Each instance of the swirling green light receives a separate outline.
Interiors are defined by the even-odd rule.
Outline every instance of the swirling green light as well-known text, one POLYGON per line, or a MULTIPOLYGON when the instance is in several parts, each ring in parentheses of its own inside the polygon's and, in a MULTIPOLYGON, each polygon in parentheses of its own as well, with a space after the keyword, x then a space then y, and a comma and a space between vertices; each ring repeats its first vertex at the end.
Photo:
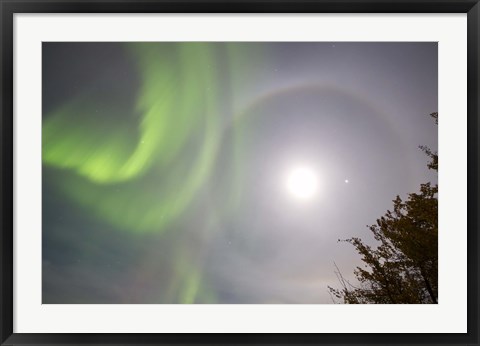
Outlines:
POLYGON ((65 191, 74 199, 95 211, 100 216, 119 228, 141 232, 148 231, 159 231, 182 212, 192 199, 212 168, 219 137, 219 116, 216 106, 217 89, 215 72, 212 67, 212 48, 206 43, 188 43, 175 45, 175 54, 165 54, 158 44, 130 44, 129 50, 137 60, 142 82, 135 110, 114 110, 114 105, 99 105, 94 103, 85 95, 67 104, 45 119, 43 125, 43 165, 69 170, 60 183, 65 191), (136 133, 132 136, 131 121, 122 124, 102 123, 102 117, 95 113, 96 108, 111 113, 128 111, 141 114, 136 133), (178 155, 182 155, 182 160, 174 160, 178 155))
MULTIPOLYGON (((128 43, 125 49, 135 62, 140 81, 133 108, 123 108, 101 95, 83 91, 43 118, 42 157, 44 172, 56 172, 44 175, 50 184, 60 189, 66 196, 94 214, 101 220, 122 230, 139 234, 156 232, 162 236, 168 235, 167 230, 181 234, 183 230, 170 227, 195 199, 202 187, 212 175, 224 131, 241 102, 233 96, 243 85, 244 73, 247 69, 249 49, 233 44, 218 45, 210 43, 128 43), (228 93, 228 100, 222 99, 228 93)), ((216 301, 216 293, 211 289, 202 273, 202 261, 193 259, 189 245, 181 244, 182 236, 173 243, 175 249, 172 261, 174 268, 167 292, 159 292, 159 302, 211 303, 216 301)), ((205 216, 205 224, 215 223, 216 215, 232 209, 229 202, 215 212, 205 216)), ((200 239, 209 237, 211 229, 199 234, 200 239)))

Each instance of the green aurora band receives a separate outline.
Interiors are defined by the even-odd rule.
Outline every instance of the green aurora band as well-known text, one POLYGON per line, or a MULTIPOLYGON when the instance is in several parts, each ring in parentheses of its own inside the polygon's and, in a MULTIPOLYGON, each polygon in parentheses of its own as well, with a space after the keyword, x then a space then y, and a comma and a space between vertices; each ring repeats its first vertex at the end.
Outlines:
MULTIPOLYGON (((225 115, 225 91, 219 89, 220 76, 216 68, 220 62, 228 72, 228 102, 231 110, 240 108, 233 96, 243 85, 244 72, 251 52, 238 44, 225 44, 221 47, 206 43, 185 43, 169 44, 167 52, 164 45, 153 43, 128 43, 126 47, 127 54, 135 61, 140 80, 140 86, 134 109, 124 109, 87 91, 66 102, 42 120, 42 160, 45 168, 59 170, 62 174, 54 183, 63 193, 103 220, 120 229, 138 234, 155 232, 162 233, 172 228, 166 227, 183 213, 211 174, 222 139, 222 130, 228 126, 229 117, 225 115), (182 160, 175 160, 181 154, 182 160)), ((181 303, 215 302, 215 295, 202 278, 201 261, 194 262, 179 236, 173 258, 175 276, 171 280, 170 289, 158 300, 181 303)), ((215 215, 208 215, 207 224, 218 222, 215 215)), ((227 202, 223 207, 226 214, 234 203, 227 202)), ((254 54, 257 59, 261 53, 258 49, 254 54)), ((233 142, 238 137, 234 130, 233 142)))
POLYGON ((217 84, 213 70, 207 67, 212 64, 212 50, 207 43, 179 44, 176 54, 165 57, 157 44, 131 44, 128 49, 136 59, 142 80, 142 85, 137 100, 136 110, 128 110, 132 113, 139 112, 138 138, 135 143, 132 139, 131 123, 118 124, 102 123, 102 115, 94 111, 99 108, 110 115, 119 112, 114 105, 100 105, 93 103, 90 95, 84 96, 65 105, 43 121, 43 165, 68 170, 75 174, 66 175, 62 188, 75 200, 95 211, 107 221, 122 229, 140 232, 161 230, 184 210, 211 171, 219 139, 219 117, 215 102, 217 84), (187 148, 195 148, 195 153, 189 157, 188 164, 180 165, 172 160, 179 154, 188 156, 187 148))

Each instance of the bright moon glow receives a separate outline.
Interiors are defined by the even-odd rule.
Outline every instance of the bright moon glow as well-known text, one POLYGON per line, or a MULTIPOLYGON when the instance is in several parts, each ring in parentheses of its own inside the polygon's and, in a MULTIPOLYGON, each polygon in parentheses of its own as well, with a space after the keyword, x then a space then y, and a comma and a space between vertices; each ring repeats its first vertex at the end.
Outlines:
POLYGON ((305 200, 310 199, 316 194, 318 187, 318 181, 316 173, 311 169, 307 167, 297 167, 290 172, 288 176, 287 183, 287 187, 289 192, 295 197, 299 199, 305 200))

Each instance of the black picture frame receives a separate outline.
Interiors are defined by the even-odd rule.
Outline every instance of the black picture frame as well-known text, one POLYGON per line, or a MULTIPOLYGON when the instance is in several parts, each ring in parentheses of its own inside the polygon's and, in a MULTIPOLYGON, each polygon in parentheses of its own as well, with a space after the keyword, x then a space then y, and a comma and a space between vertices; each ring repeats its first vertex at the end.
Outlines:
POLYGON ((478 203, 479 189, 478 178, 479 132, 479 106, 480 84, 479 54, 480 46, 479 29, 480 5, 478 0, 300 0, 250 0, 244 1, 198 0, 119 0, 82 1, 50 0, 0 0, 1 24, 1 150, 0 189, 2 194, 0 213, 2 228, 0 235, 1 247, 1 307, 0 339, 2 345, 78 345, 82 344, 111 345, 220 344, 224 345, 259 344, 317 344, 328 345, 355 344, 359 345, 383 344, 479 345, 479 270, 478 203), (467 134, 468 152, 468 244, 467 248, 468 264, 468 332, 464 334, 335 334, 331 333, 319 334, 119 334, 101 333, 63 334, 26 334, 13 332, 13 265, 14 199, 13 182, 15 178, 13 168, 14 153, 13 78, 13 18, 16 13, 343 13, 467 13, 468 71, 467 85, 468 91, 468 130, 467 134))

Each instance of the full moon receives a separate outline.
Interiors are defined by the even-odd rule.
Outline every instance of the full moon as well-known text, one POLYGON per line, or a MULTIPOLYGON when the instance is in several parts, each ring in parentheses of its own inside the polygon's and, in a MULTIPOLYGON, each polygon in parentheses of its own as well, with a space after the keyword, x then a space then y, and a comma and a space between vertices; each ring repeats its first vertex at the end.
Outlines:
POLYGON ((296 167, 290 171, 287 178, 287 188, 291 195, 298 199, 302 200, 306 200, 310 199, 316 195, 318 187, 318 179, 315 171, 308 167, 296 167))

